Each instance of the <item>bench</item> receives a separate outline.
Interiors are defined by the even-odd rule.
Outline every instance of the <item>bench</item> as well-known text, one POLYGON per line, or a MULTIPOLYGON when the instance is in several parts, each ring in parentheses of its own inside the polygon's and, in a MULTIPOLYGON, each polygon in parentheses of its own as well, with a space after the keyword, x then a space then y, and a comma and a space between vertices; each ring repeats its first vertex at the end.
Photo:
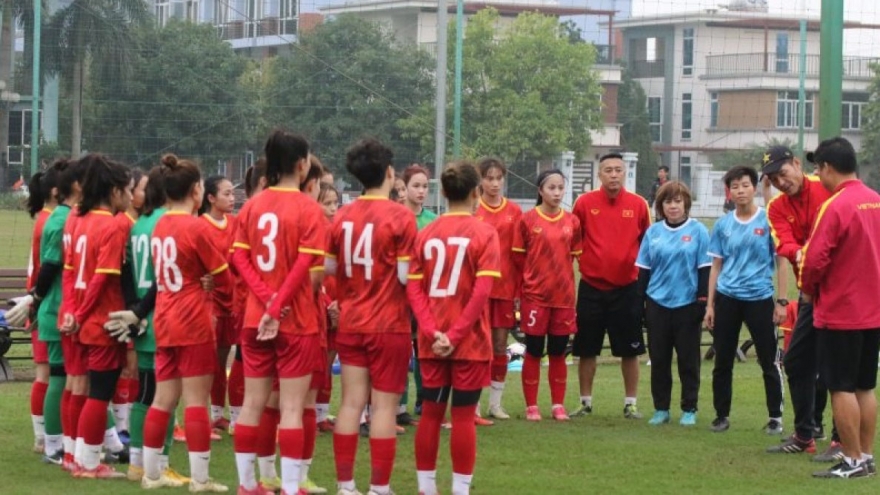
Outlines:
MULTIPOLYGON (((26 294, 27 269, 0 269, 0 307, 5 308, 11 307, 10 299, 22 296, 26 294)), ((16 345, 26 345, 30 347, 31 339, 25 328, 7 327, 0 327, 0 339, 7 340, 9 347, 16 345)), ((0 381, 12 380, 12 372, 8 361, 15 360, 29 360, 33 357, 29 354, 17 353, 14 357, 5 355, 8 350, 7 345, 0 345, 0 381)))

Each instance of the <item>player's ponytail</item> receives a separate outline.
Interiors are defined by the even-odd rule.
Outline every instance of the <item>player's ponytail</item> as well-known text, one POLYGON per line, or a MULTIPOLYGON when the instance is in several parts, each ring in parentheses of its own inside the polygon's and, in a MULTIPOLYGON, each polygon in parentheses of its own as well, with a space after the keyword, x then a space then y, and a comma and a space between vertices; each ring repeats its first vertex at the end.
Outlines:
POLYGON ((451 163, 445 168, 441 174, 440 180, 443 192, 447 199, 452 202, 458 202, 466 200, 468 196, 477 188, 480 182, 480 175, 472 162, 467 160, 462 160, 451 163))
POLYGON ((162 157, 160 166, 163 177, 164 188, 167 199, 175 201, 180 201, 186 198, 191 192, 193 187, 201 181, 201 174, 199 166, 193 160, 181 159, 173 154, 167 154, 162 157))
POLYGON ((559 175, 565 182, 565 176, 561 170, 555 169, 551 169, 543 171, 539 174, 536 180, 536 186, 538 191, 536 205, 537 206, 541 205, 543 201, 541 194, 541 189, 545 182, 553 175, 559 175))
POLYGON ((83 216, 103 204, 109 204, 114 189, 125 190, 131 182, 131 173, 127 167, 100 154, 93 153, 87 155, 80 160, 87 168, 82 184, 82 192, 83 196, 79 209, 79 215, 83 216))
POLYGON ((297 165, 302 160, 309 158, 309 144, 305 138, 297 134, 277 128, 269 137, 265 145, 266 166, 266 174, 268 185, 273 186, 278 184, 284 176, 295 174, 297 165))
POLYGON ((52 196, 53 192, 58 186, 59 170, 53 165, 44 171, 34 174, 28 184, 29 195, 26 202, 26 207, 31 218, 35 218, 37 214, 45 207, 46 203, 54 199, 52 196))
POLYGON ((260 157, 254 164, 248 167, 245 173, 245 193, 248 198, 252 197, 258 190, 261 186, 260 181, 266 177, 266 161, 264 157, 260 157))

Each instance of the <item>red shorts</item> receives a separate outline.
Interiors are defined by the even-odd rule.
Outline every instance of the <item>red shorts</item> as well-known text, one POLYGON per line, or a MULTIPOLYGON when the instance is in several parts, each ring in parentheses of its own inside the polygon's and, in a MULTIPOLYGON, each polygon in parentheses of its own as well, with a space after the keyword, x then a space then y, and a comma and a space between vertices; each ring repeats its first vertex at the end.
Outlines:
POLYGON ((491 376, 491 363, 487 361, 473 361, 438 359, 420 359, 420 366, 423 388, 437 388, 450 386, 454 389, 466 391, 479 390, 490 386, 491 376))
POLYGON ((212 341, 208 343, 182 346, 162 347, 157 347, 155 355, 155 373, 157 381, 165 381, 174 379, 213 375, 217 365, 216 347, 212 341))
POLYGON ((406 390, 409 363, 413 353, 411 335, 407 333, 362 334, 356 333, 338 333, 336 340, 337 349, 340 362, 343 366, 354 366, 368 369, 373 388, 383 392, 401 394, 406 390))
POLYGON ((90 345, 86 346, 88 351, 88 370, 95 371, 110 371, 124 368, 127 361, 127 350, 125 344, 118 344, 109 346, 98 346, 90 345))
POLYGON ((82 376, 86 375, 88 371, 89 357, 87 346, 79 343, 71 336, 64 335, 61 339, 62 351, 64 362, 65 373, 69 376, 82 376))
POLYGON ((490 324, 493 329, 497 328, 508 329, 513 328, 516 322, 514 301, 510 300, 490 299, 489 303, 490 315, 490 324))
POLYGON ((302 335, 279 332, 274 339, 266 341, 257 341, 257 328, 247 328, 242 331, 241 340, 244 374, 245 378, 263 378, 276 376, 280 379, 286 379, 297 378, 322 372, 326 360, 326 352, 321 345, 321 338, 319 334, 302 335))
POLYGON ((239 334, 238 319, 233 315, 224 315, 222 316, 215 316, 215 333, 217 345, 218 348, 228 348, 237 344, 239 340, 239 334))
POLYGON ((33 360, 35 364, 46 364, 49 362, 48 349, 47 343, 39 340, 38 336, 38 332, 35 327, 31 333, 33 360))
POLYGON ((576 331, 576 314, 574 308, 558 308, 544 307, 536 305, 527 301, 522 301, 521 306, 521 329, 526 335, 538 336, 555 335, 559 336, 566 335, 573 335, 576 331))

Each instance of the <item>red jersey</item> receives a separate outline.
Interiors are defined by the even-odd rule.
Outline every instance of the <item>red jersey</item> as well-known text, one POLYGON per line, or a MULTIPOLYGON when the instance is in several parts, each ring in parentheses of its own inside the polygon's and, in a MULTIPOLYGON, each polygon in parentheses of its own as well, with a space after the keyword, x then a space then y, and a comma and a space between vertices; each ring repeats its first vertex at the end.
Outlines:
POLYGON ((801 263, 801 287, 804 293, 813 296, 814 310, 814 326, 821 329, 836 330, 863 330, 880 328, 880 313, 876 308, 877 296, 880 292, 880 195, 856 178, 840 184, 830 199, 823 204, 817 216, 813 230, 803 252, 801 263))
POLYGON ((207 223, 185 212, 167 210, 157 222, 151 237, 151 250, 157 288, 157 295, 154 316, 155 335, 157 346, 165 347, 204 344, 214 341, 212 314, 213 310, 213 296, 203 290, 200 278, 206 274, 216 275, 228 269, 227 253, 219 250, 210 242, 211 228, 207 223))
MULTIPOLYGON (((223 221, 217 221, 207 213, 200 216, 210 227, 207 231, 209 235, 209 242, 220 252, 228 258, 234 244, 237 222, 234 216, 224 214, 223 221)), ((223 298, 215 297, 214 300, 215 305, 214 310, 216 315, 226 315, 231 314, 234 310, 234 301, 224 301, 223 298)))
POLYGON ((525 253, 522 271, 522 299, 533 302, 543 307, 564 308, 575 308, 574 270, 572 257, 580 255, 582 248, 581 227, 578 218, 562 209, 555 217, 549 217, 536 207, 523 215, 515 232, 512 250, 517 253, 525 253))
POLYGON ((43 208, 36 216, 32 236, 32 240, 31 251, 29 259, 27 275, 26 289, 29 293, 35 287, 40 268, 40 248, 43 229, 46 221, 53 211, 47 208, 43 208))
MULTIPOLYGON (((62 277, 64 277, 64 272, 68 272, 72 273, 74 271, 73 250, 73 236, 79 222, 78 206, 73 206, 67 217, 63 230, 62 238, 63 250, 63 268, 62 277)), ((58 312, 57 324, 59 328, 63 325, 65 313, 74 313, 76 309, 75 302, 72 297, 69 297, 62 279, 62 302, 58 312)))
MULTIPOLYGON (((239 214, 242 228, 236 233, 235 248, 249 250, 249 260, 265 284, 274 292, 278 292, 300 255, 323 256, 323 245, 326 239, 325 225, 326 219, 319 204, 310 197, 302 193, 298 189, 270 187, 248 201, 239 214)), ((315 334, 319 332, 320 319, 324 317, 315 303, 315 295, 308 277, 293 292, 290 300, 283 303, 291 308, 290 314, 280 320, 280 331, 305 335, 315 334)), ((255 294, 249 293, 245 313, 244 328, 257 328, 263 315, 267 309, 255 294)))
POLYGON ((340 311, 339 333, 411 333, 410 319, 405 287, 400 281, 398 275, 398 262, 410 262, 417 235, 415 216, 405 207, 384 197, 370 196, 361 196, 358 200, 340 209, 336 215, 330 233, 327 256, 336 259, 337 298, 340 311))
POLYGON ((501 279, 495 281, 490 295, 491 299, 512 300, 518 296, 518 284, 521 277, 510 253, 512 249, 516 228, 522 216, 522 211, 518 204, 511 202, 506 198, 502 198, 501 204, 497 207, 491 207, 481 199, 477 210, 474 216, 495 228, 498 233, 501 252, 506 254, 501 258, 501 279))
POLYGON ((778 255, 784 257, 789 260, 796 278, 799 280, 800 274, 796 260, 797 253, 801 250, 808 240, 817 215, 822 205, 832 194, 824 187, 815 176, 805 175, 802 189, 797 195, 791 196, 780 194, 769 201, 767 205, 767 215, 771 230, 771 235, 778 255))
MULTIPOLYGON (((129 230, 122 228, 120 223, 107 209, 94 209, 79 218, 72 239, 72 264, 75 274, 74 293, 76 308, 83 308, 89 284, 95 275, 101 274, 119 276, 121 272, 129 230)), ((93 309, 80 324, 78 336, 80 342, 88 345, 109 346, 117 345, 118 341, 107 334, 103 327, 107 320, 110 312, 124 310, 125 306, 120 283, 107 284, 93 309)))
MULTIPOLYGON (((465 308, 470 298, 471 290, 478 277, 501 278, 501 260, 498 234, 494 228, 467 214, 450 213, 442 215, 419 233, 415 255, 410 265, 409 279, 418 280, 428 297, 431 313, 439 329, 447 332, 465 308)), ((493 357, 492 348, 491 329, 488 311, 483 311, 481 316, 466 333, 449 358, 453 360, 488 361, 493 357)), ((420 334, 418 340, 419 357, 437 359, 432 349, 433 340, 429 340, 420 334)))
POLYGON ((642 238, 651 224, 650 209, 645 199, 638 195, 622 189, 613 199, 601 188, 581 195, 577 200, 572 212, 580 221, 584 243, 583 252, 579 258, 579 268, 582 280, 600 290, 608 290, 626 286, 635 282, 638 276, 638 269, 635 264, 642 238))

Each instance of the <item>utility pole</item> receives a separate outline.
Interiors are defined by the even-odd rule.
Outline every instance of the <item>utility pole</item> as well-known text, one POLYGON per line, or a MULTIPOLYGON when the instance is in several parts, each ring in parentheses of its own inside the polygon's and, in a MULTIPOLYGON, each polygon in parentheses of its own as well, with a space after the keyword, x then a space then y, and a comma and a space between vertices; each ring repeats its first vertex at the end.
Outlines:
POLYGON ((806 93, 805 86, 806 82, 807 36, 807 13, 806 0, 801 0, 800 36, 799 75, 798 120, 798 136, 796 153, 800 159, 804 160, 804 152, 805 112, 805 107, 806 93))
POLYGON ((41 119, 39 117, 41 77, 40 63, 41 25, 41 0, 34 0, 34 11, 33 60, 32 69, 33 71, 32 80, 31 125, 31 140, 30 153, 31 175, 34 175, 39 169, 39 123, 41 119))
MULTIPOLYGON (((447 61, 447 27, 448 21, 447 0, 438 0, 436 57, 437 61, 436 70, 435 125, 435 162, 434 173, 435 179, 439 179, 445 160, 446 135, 447 61)), ((439 186, 438 188, 438 206, 439 204, 439 186)))
POLYGON ((454 114, 453 157, 457 159, 461 157, 461 125, 462 103, 462 74, 463 28, 463 0, 457 0, 456 15, 456 34, 455 57, 455 73, 454 96, 454 114))
POLYGON ((822 0, 821 9, 820 42, 820 74, 819 113, 820 117, 819 126, 819 141, 841 135, 842 101, 843 59, 843 38, 844 0, 822 0))

